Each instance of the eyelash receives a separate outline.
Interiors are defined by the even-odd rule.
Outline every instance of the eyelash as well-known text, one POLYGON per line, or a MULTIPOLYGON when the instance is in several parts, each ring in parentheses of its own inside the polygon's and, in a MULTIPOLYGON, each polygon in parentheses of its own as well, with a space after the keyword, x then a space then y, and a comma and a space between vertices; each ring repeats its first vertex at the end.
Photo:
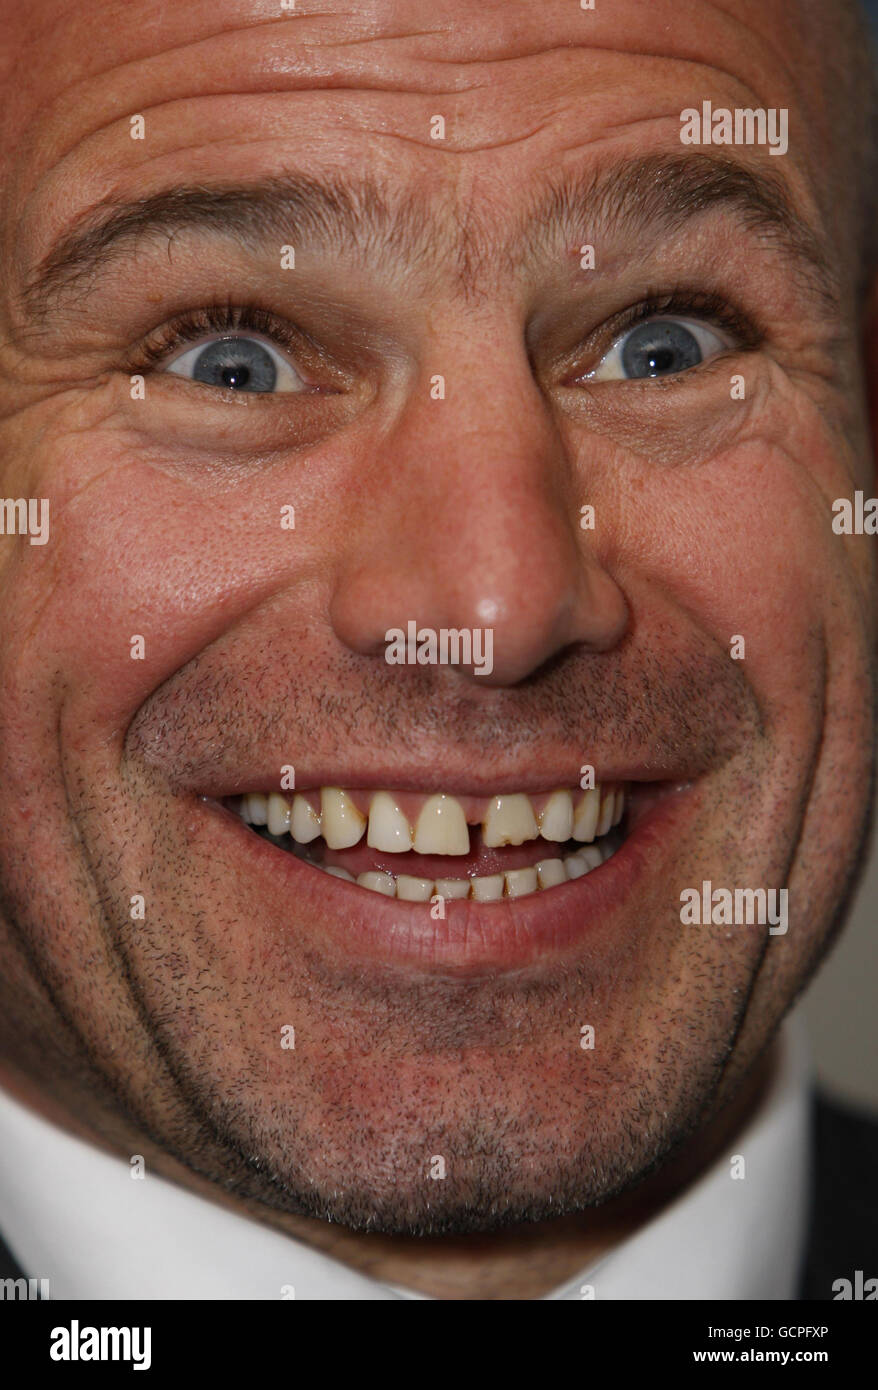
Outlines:
POLYGON ((217 333, 245 332, 258 334, 294 352, 316 351, 316 347, 304 332, 266 310, 252 305, 238 305, 231 303, 220 303, 180 314, 156 330, 136 349, 135 357, 130 364, 132 369, 152 367, 162 362, 176 349, 190 345, 199 338, 217 333))
MULTIPOLYGON (((125 370, 143 370, 160 364, 176 350, 215 333, 246 332, 260 334, 292 352, 319 353, 319 349, 304 331, 268 311, 256 306, 223 302, 179 314, 156 330, 137 348, 125 370)), ((603 340, 612 343, 639 324, 654 317, 689 316, 710 320, 725 328, 739 339, 742 350, 752 350, 764 341, 764 332, 753 319, 718 294, 682 288, 671 292, 649 291, 643 300, 613 318, 596 331, 603 340)))
POLYGON ((671 292, 648 291, 645 299, 613 318, 598 331, 602 337, 609 337, 612 343, 641 323, 655 317, 686 316, 710 321, 726 329, 739 340, 741 350, 749 351, 761 345, 766 337, 764 331, 753 318, 719 294, 691 289, 681 288, 671 292))

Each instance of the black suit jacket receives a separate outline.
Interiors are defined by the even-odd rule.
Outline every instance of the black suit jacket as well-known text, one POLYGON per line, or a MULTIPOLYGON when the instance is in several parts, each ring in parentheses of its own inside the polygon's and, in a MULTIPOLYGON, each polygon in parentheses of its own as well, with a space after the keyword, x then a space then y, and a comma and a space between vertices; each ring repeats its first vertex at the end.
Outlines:
POLYGON ((839 1297, 832 1284, 844 1278, 854 1284, 857 1270, 861 1271, 863 1280, 878 1278, 878 1118, 840 1103, 818 1092, 812 1106, 815 1146, 814 1178, 807 1251, 799 1287, 799 1299, 832 1300, 839 1297))
MULTIPOLYGON (((806 1300, 832 1300, 838 1296, 832 1285, 842 1278, 854 1283, 859 1269, 863 1280, 878 1278, 878 1120, 818 1092, 812 1096, 812 1120, 814 1143, 814 1176, 806 1253, 799 1283, 798 1298, 806 1300)), ((28 1277, 0 1238, 0 1278, 28 1277)))

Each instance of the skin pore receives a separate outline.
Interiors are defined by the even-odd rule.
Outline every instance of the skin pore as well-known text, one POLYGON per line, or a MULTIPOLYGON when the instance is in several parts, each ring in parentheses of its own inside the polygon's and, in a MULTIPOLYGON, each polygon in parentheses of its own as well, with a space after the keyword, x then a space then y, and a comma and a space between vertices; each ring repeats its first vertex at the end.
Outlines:
POLYGON ((4 112, 0 320, 0 495, 50 499, 50 543, 1 536, 0 933, 4 1082, 30 1103, 91 1140, 388 1279, 439 1297, 538 1298, 636 1227, 724 1147, 762 1092, 775 1029, 825 951, 854 880, 870 806, 875 563, 869 538, 833 534, 831 500, 873 487, 864 368, 863 179, 869 94, 851 14, 813 3, 622 0, 589 13, 567 3, 320 5, 99 3, 88 10, 3 5, 5 84, 18 94, 4 112), (349 889, 333 880, 289 894, 212 800, 291 761, 299 783, 472 792, 574 784, 583 762, 682 787, 676 820, 642 849, 637 881, 574 948, 557 945, 511 973, 480 968, 476 927, 467 969, 374 960, 345 932, 349 889), (229 305, 250 311, 311 389, 262 397, 210 389, 164 370, 229 305), (790 153, 730 152, 776 190, 761 213, 729 189, 728 149, 683 168, 680 111, 712 104, 789 109, 790 153), (650 301, 721 334, 721 348, 701 366, 668 380, 591 380, 636 307, 650 301), (790 888, 790 930, 680 926, 680 890, 704 882, 790 888), (387 666, 383 634, 393 626, 481 627, 491 614, 494 671, 387 666), (102 217, 168 193, 159 224, 98 244, 102 217), (247 190, 235 222, 211 212, 204 190, 247 190), (260 214, 251 195, 296 182, 296 200, 260 214), (595 271, 580 267, 581 245, 596 246, 595 271), (595 530, 579 527, 582 503, 595 506, 595 530), (432 1155, 447 1161, 442 1183, 428 1177, 432 1155), (595 1050, 579 1047, 582 1024, 595 1026, 595 1050), (745 635, 745 660, 729 658, 733 635, 745 635), (295 534, 276 520, 294 502, 295 534))

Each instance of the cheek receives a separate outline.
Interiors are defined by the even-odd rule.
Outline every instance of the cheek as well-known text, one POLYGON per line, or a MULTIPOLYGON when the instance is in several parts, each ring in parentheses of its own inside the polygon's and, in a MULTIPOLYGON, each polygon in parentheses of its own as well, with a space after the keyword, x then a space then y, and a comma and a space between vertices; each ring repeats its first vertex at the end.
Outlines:
POLYGON ((2 581, 6 596, 2 637, 4 679, 11 690, 42 692, 44 721, 59 697, 59 681, 74 703, 79 724, 103 737, 108 730, 122 728, 149 693, 217 637, 271 589, 271 564, 254 561, 254 552, 271 548, 253 535, 248 496, 205 498, 200 490, 151 466, 113 435, 101 432, 56 438, 43 451, 39 468, 39 493, 49 501, 50 539, 44 547, 17 546, 6 555, 2 581))
POLYGON ((736 782, 756 855, 769 845, 778 850, 785 835, 803 833, 797 821, 811 802, 805 827, 811 888, 847 872, 868 802, 872 736, 870 672, 874 642, 873 541, 865 537, 842 538, 832 531, 832 498, 851 494, 850 451, 807 415, 797 426, 792 421, 785 447, 760 439, 735 448, 693 469, 641 473, 636 490, 637 507, 625 513, 619 533, 630 539, 619 555, 620 579, 635 612, 660 600, 677 613, 685 612, 729 660, 754 695, 760 711, 761 753, 736 782), (833 867, 822 852, 830 840, 837 860, 833 867), (637 519, 646 515, 642 536, 632 539, 637 519))
POLYGON ((123 727, 150 692, 281 588, 295 584, 309 595, 301 610, 311 624, 315 610, 314 588, 330 582, 336 553, 350 531, 351 479, 364 442, 333 441, 308 453, 306 466, 291 447, 263 462, 258 458, 259 427, 250 428, 248 450, 227 461, 202 448, 197 457, 175 453, 151 435, 131 431, 117 384, 87 396, 49 402, 2 426, 2 450, 25 461, 17 472, 17 489, 49 500, 50 542, 42 548, 13 543, 0 553, 0 577, 6 597, 2 632, 5 678, 44 689, 48 673, 60 672, 82 718, 98 730, 123 727))
POLYGON ((782 390, 773 394, 739 439, 698 463, 670 469, 639 461, 627 464, 626 485, 618 506, 614 548, 620 581, 636 611, 639 598, 659 594, 674 608, 691 614, 697 625, 733 660, 741 661, 745 677, 764 698, 781 702, 815 680, 815 655, 821 647, 855 642, 861 650, 873 625, 874 540, 865 537, 843 538, 832 532, 832 500, 851 494, 857 459, 840 429, 834 433, 812 403, 782 390))

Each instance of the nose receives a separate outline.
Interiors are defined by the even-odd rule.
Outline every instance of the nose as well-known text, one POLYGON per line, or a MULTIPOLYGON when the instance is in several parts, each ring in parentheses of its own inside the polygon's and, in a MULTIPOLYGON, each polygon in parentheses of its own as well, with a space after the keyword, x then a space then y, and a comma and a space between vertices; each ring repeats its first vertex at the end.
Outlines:
POLYGON ((388 658, 388 632, 464 631, 475 634, 470 661, 465 649, 448 650, 461 676, 480 685, 515 686, 572 644, 594 652, 608 650, 621 639, 629 621, 624 595, 598 557, 594 531, 581 529, 581 513, 587 481, 564 445, 557 422, 522 353, 503 366, 473 358, 448 381, 446 399, 434 399, 429 378, 416 381, 391 430, 373 449, 369 524, 351 538, 338 567, 330 614, 337 637, 354 652, 388 658), (484 653, 491 644, 490 671, 484 653))

